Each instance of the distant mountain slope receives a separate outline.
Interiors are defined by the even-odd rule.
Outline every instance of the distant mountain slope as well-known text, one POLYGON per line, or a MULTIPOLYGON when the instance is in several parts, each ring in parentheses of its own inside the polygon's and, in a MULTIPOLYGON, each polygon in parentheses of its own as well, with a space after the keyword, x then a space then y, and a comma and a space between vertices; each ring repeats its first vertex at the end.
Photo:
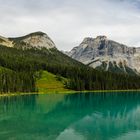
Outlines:
POLYGON ((6 46, 9 47, 13 47, 13 45, 12 41, 11 41, 7 38, 0 36, 0 45, 6 46))
POLYGON ((52 48, 56 48, 56 47, 54 43, 48 35, 42 32, 36 32, 20 37, 13 38, 9 38, 1 37, 0 35, 0 45, 3 45, 8 47, 21 48, 22 46, 22 49, 36 48, 39 49, 44 48, 48 49, 52 48))
POLYGON ((66 53, 66 54, 74 59, 79 61, 94 68, 101 69, 107 71, 117 72, 122 73, 140 73, 140 48, 130 47, 127 46, 116 42, 111 40, 108 40, 106 36, 98 36, 95 38, 85 38, 82 43, 78 46, 73 48, 70 52, 66 53))

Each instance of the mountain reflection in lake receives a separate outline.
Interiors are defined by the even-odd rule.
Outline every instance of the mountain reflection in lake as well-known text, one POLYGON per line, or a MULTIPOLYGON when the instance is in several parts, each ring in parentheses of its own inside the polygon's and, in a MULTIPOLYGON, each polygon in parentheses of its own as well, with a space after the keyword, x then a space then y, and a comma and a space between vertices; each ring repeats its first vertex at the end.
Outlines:
POLYGON ((0 97, 0 140, 139 140, 140 138, 140 93, 136 92, 124 92, 122 93, 92 93, 70 94, 58 94, 36 95, 29 95, 10 97, 0 97))

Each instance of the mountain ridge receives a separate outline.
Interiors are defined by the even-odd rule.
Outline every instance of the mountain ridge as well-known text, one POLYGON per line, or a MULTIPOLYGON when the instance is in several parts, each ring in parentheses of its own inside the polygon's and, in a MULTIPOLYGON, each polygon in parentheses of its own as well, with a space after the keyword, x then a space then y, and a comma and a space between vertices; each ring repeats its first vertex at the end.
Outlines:
POLYGON ((35 48, 39 49, 44 48, 48 49, 55 48, 56 48, 56 45, 55 44, 47 34, 43 32, 39 31, 38 32, 34 32, 26 35, 25 36, 17 37, 11 37, 7 38, 0 36, 0 45, 3 45, 8 47, 21 48, 21 43, 22 45, 22 49, 35 48))
POLYGON ((122 66, 122 72, 128 73, 129 72, 125 69, 130 69, 135 73, 140 73, 140 66, 139 68, 140 62, 140 48, 132 47, 128 47, 128 46, 109 39, 105 36, 97 36, 96 38, 86 37, 82 42, 79 46, 74 47, 71 51, 67 53, 67 55, 76 60, 81 62, 94 68, 100 68, 105 64, 106 64, 106 68, 105 66, 102 70, 108 71, 110 67, 110 63, 114 68, 116 65, 116 68, 121 69, 122 66))

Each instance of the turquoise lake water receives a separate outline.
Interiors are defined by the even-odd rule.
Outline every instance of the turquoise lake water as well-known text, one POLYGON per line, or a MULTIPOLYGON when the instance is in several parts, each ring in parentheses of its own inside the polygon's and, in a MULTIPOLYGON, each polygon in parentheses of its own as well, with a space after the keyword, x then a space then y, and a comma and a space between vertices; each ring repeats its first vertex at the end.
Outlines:
POLYGON ((33 95, 29 95, 10 97, 0 97, 0 140, 140 140, 140 93, 136 92, 125 92, 121 93, 92 93, 70 94, 61 94, 33 95))

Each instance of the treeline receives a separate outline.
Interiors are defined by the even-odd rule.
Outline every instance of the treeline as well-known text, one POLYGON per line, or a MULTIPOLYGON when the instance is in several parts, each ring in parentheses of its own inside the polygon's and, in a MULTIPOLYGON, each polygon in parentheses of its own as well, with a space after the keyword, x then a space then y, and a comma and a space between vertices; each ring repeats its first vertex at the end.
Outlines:
POLYGON ((36 79, 37 77, 36 72, 42 70, 46 70, 54 74, 62 76, 67 78, 68 80, 65 84, 67 88, 78 90, 111 90, 115 89, 119 90, 124 89, 140 89, 140 77, 138 76, 133 76, 122 74, 115 74, 108 72, 106 72, 95 70, 80 63, 74 60, 63 54, 55 49, 50 50, 44 49, 40 50, 36 49, 31 49, 25 50, 13 48, 8 48, 4 46, 0 46, 0 91, 1 93, 8 92, 6 93, 15 92, 32 92, 36 91, 36 79))
POLYGON ((55 74, 59 74, 69 79, 67 83, 66 82, 66 87, 71 89, 78 90, 78 91, 81 90, 123 90, 136 89, 140 89, 140 76, 136 75, 120 74, 113 73, 109 72, 99 71, 93 69, 89 67, 68 67, 54 66, 50 65, 52 66, 48 66, 48 71, 49 71, 55 74))

